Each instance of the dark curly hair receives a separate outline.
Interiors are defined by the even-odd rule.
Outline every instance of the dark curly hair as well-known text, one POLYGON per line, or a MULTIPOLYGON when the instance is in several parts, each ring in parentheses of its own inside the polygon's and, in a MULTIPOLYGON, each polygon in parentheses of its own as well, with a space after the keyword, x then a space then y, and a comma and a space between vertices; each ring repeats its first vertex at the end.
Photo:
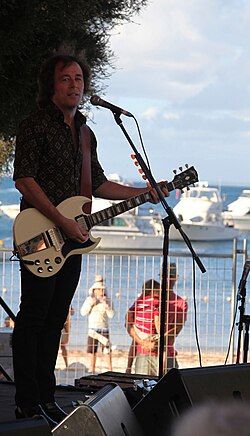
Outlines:
POLYGON ((144 284, 143 283, 142 290, 145 296, 147 296, 151 295, 154 290, 158 290, 160 292, 161 287, 160 284, 160 283, 153 279, 149 279, 144 284))
POLYGON ((37 101, 39 107, 42 108, 46 107, 51 101, 54 91, 54 76, 55 68, 58 63, 62 63, 64 67, 72 64, 73 63, 77 63, 81 67, 83 75, 84 81, 84 94, 87 94, 89 92, 90 86, 91 73, 90 68, 87 62, 84 58, 81 59, 71 55, 60 54, 56 54, 47 59, 41 66, 40 73, 38 78, 39 90, 37 101))

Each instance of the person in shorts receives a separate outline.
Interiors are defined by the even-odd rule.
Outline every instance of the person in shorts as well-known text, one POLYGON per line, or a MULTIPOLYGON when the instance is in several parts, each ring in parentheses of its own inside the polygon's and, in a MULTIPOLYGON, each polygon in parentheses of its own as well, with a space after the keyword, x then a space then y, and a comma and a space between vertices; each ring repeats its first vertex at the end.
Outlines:
POLYGON ((88 336, 87 351, 91 356, 91 372, 95 374, 96 361, 98 346, 101 345, 102 352, 107 355, 107 362, 109 370, 112 371, 112 365, 111 350, 109 334, 109 319, 113 318, 115 313, 111 302, 107 297, 105 285, 103 281, 96 281, 92 287, 92 293, 85 300, 81 308, 81 316, 88 316, 88 336))

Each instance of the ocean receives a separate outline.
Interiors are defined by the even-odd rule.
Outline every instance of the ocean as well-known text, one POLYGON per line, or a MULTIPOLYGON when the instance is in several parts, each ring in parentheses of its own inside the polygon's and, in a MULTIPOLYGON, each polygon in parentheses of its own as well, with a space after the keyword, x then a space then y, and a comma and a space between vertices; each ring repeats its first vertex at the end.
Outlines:
MULTIPOLYGON (((15 187, 11 177, 0 177, 0 205, 19 204, 21 195, 15 187)), ((215 185, 211 185, 211 187, 216 187, 220 189, 221 195, 224 205, 225 210, 226 206, 237 198, 243 189, 249 189, 249 186, 233 186, 223 185, 219 187, 215 185)), ((12 243, 12 229, 13 221, 5 215, 0 216, 0 240, 4 240, 5 246, 10 247, 12 243)), ((232 246, 231 241, 222 241, 218 242, 212 242, 208 243, 204 242, 195 243, 198 249, 203 253, 209 250, 209 252, 214 251, 227 252, 232 246)), ((139 213, 143 215, 147 215, 149 210, 153 208, 155 212, 160 214, 163 219, 166 215, 162 205, 160 204, 154 205, 150 203, 147 203, 139 207, 139 213)), ((171 192, 169 197, 166 200, 169 206, 172 208, 176 205, 179 200, 177 197, 178 191, 174 192, 171 192)), ((184 242, 171 241, 171 246, 182 250, 186 248, 184 242)), ((241 240, 245 238, 250 240, 250 233, 246 232, 241 234, 239 238, 241 240)), ((135 186, 144 186, 140 183, 134 182, 135 186)))
MULTIPOLYGON (((115 304, 116 314, 112 321, 113 331, 117 331, 122 338, 118 343, 127 349, 130 340, 124 328, 124 321, 126 310, 134 300, 144 280, 144 274, 152 274, 153 268, 159 272, 161 258, 155 259, 138 258, 132 255, 130 259, 109 256, 103 257, 83 256, 83 276, 79 286, 79 292, 74 296, 73 306, 76 312, 72 320, 71 333, 71 348, 75 349, 78 341, 85 346, 86 340, 86 324, 87 320, 79 317, 80 307, 96 272, 106 275, 108 282, 107 284, 115 304)), ((209 271, 198 284, 197 298, 200 302, 200 330, 203 345, 208 342, 209 347, 220 348, 222 341, 224 349, 227 345, 230 329, 230 311, 224 307, 229 304, 232 284, 232 273, 229 264, 226 259, 204 259, 209 271), (222 315, 225 311, 225 325, 223 338, 221 334, 222 315), (207 338, 207 332, 203 332, 209 327, 210 331, 216 328, 215 333, 209 333, 211 337, 207 338), (209 294, 209 307, 207 300, 209 294)), ((180 339, 184 343, 186 348, 192 336, 192 345, 196 346, 193 333, 192 296, 192 269, 190 261, 180 257, 178 259, 180 271, 185 270, 185 280, 178 282, 178 289, 183 296, 186 291, 189 304, 189 316, 183 333, 180 339)), ((15 290, 12 296, 12 290, 19 289, 19 279, 18 262, 8 262, 3 272, 3 266, 0 262, 0 273, 5 279, 2 290, 2 294, 8 305, 12 307, 13 312, 16 313, 18 308, 19 296, 15 290)), ((15 189, 12 178, 3 176, 0 180, 0 202, 4 205, 20 203, 20 193, 15 189)), ((232 253, 232 241, 222 241, 218 242, 202 242, 193 244, 196 253, 205 255, 211 253, 215 254, 222 253, 232 253)), ((3 214, 0 218, 0 239, 4 239, 6 247, 12 247, 12 229, 13 221, 3 214)), ((247 186, 221 186, 220 190, 225 206, 237 198, 243 189, 247 189, 247 186)), ((182 253, 188 250, 183 241, 178 242, 170 241, 170 252, 182 253)), ((141 207, 142 215, 152 208, 164 217, 164 213, 161 204, 155 205, 147 203, 141 207)), ((173 191, 167 199, 169 206, 173 208, 178 200, 173 191)), ((118 340, 115 335, 113 343, 117 344, 118 340)), ((241 238, 245 237, 250 238, 250 232, 241 238)), ((239 274, 243 267, 239 264, 239 274)))

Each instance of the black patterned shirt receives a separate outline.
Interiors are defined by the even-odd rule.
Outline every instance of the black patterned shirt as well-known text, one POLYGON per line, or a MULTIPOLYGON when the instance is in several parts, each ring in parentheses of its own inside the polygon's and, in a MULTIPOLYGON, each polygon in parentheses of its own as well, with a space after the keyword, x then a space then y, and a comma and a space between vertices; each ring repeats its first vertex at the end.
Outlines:
MULTIPOLYGON (((14 174, 13 179, 28 177, 33 177, 45 193, 52 203, 56 206, 67 198, 80 194, 80 187, 82 156, 82 149, 81 144, 75 153, 74 146, 70 127, 65 123, 63 114, 56 105, 50 104, 44 109, 39 110, 31 115, 22 122, 16 140, 16 146, 14 166, 14 174)), ((96 150, 97 146, 96 139, 94 134, 90 129, 91 137, 91 156, 92 190, 93 194, 98 187, 107 180, 98 159, 96 150)), ((86 123, 86 118, 77 110, 75 117, 75 123, 78 135, 79 134, 81 125, 86 123)), ((21 204, 21 210, 30 207, 28 203, 23 198, 21 204)))

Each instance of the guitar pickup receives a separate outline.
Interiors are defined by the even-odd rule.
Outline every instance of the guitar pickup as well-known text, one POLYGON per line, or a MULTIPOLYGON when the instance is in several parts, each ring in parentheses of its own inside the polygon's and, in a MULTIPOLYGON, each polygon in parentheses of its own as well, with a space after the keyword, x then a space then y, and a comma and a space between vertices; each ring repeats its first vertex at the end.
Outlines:
POLYGON ((56 251, 60 251, 61 249, 61 247, 64 242, 63 234, 62 233, 58 227, 54 227, 54 228, 48 230, 47 233, 51 242, 51 243, 54 247, 56 251))
POLYGON ((80 216, 76 216, 75 219, 82 229, 86 230, 90 230, 91 226, 89 227, 86 222, 85 217, 82 215, 78 215, 80 216))

